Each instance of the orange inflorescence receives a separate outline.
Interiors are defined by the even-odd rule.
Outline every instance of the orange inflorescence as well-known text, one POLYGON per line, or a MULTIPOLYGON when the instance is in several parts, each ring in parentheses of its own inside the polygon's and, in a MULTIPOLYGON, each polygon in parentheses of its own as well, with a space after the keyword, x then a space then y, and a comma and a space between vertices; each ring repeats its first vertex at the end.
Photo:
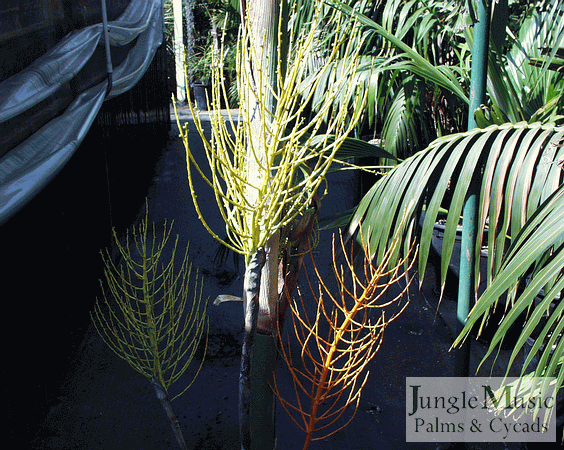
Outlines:
POLYGON ((276 386, 273 386, 281 403, 296 425, 307 434, 303 449, 308 448, 311 441, 327 438, 349 424, 357 410, 362 390, 370 373, 364 369, 374 357, 382 344, 384 328, 402 313, 409 302, 400 303, 412 281, 408 274, 412 264, 408 262, 408 256, 395 267, 388 269, 388 263, 395 246, 394 244, 377 267, 373 263, 364 245, 364 259, 359 276, 355 267, 352 248, 348 254, 341 235, 340 240, 345 262, 338 266, 335 248, 335 237, 333 241, 333 270, 337 284, 338 295, 334 295, 321 276, 313 258, 313 268, 319 283, 318 289, 314 288, 306 270, 307 283, 318 308, 314 319, 308 317, 302 293, 298 287, 299 302, 290 301, 293 324, 292 330, 301 348, 299 361, 292 357, 289 345, 281 345, 281 353, 292 378, 296 401, 290 402, 283 397, 276 386), (405 286, 389 300, 389 288, 405 278, 405 286), (385 310, 392 305, 396 306, 395 311, 386 317, 385 310), (350 406, 354 408, 349 417, 343 417, 350 406))

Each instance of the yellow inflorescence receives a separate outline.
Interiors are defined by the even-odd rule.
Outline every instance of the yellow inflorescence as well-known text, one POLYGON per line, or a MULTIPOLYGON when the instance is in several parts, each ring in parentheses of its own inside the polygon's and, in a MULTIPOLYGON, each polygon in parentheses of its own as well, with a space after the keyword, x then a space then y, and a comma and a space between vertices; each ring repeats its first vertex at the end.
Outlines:
POLYGON ((201 220, 212 235, 226 246, 248 258, 276 232, 290 224, 309 206, 334 159, 335 154, 360 116, 365 99, 352 80, 357 67, 361 36, 356 24, 334 15, 334 20, 343 21, 333 38, 334 44, 329 52, 320 54, 315 41, 321 32, 322 2, 319 2, 318 13, 306 31, 289 38, 287 69, 283 70, 281 45, 278 51, 276 86, 270 85, 263 66, 264 54, 257 55, 248 23, 243 27, 239 41, 237 67, 240 108, 236 116, 230 110, 226 121, 222 115, 221 102, 227 100, 227 92, 223 82, 223 67, 218 61, 214 61, 212 94, 210 104, 211 139, 205 137, 199 114, 190 104, 196 128, 202 139, 210 174, 205 175, 202 163, 190 149, 187 125, 183 128, 178 124, 187 154, 188 177, 195 206, 201 220), (228 239, 223 239, 213 230, 202 216, 194 189, 193 176, 194 168, 212 189, 227 229, 228 239), (344 56, 352 62, 341 71, 329 73, 326 68, 332 62, 344 56), (335 108, 336 98, 341 95, 354 99, 352 110, 335 108), (314 88, 321 82, 327 83, 326 94, 321 100, 313 99, 314 88), (308 66, 314 58, 323 60, 325 68, 309 72, 308 66), (306 108, 315 100, 314 115, 306 118, 306 108), (259 126, 255 118, 257 113, 260 117, 259 126), (250 61, 261 61, 252 67, 250 61))

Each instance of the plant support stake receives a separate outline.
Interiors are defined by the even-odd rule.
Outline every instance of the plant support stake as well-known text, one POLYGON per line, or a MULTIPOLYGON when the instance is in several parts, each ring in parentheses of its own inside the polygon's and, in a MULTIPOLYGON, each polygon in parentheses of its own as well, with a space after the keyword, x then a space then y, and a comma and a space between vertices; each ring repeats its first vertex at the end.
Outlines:
MULTIPOLYGON (((479 171, 475 172, 470 185, 463 209, 463 227, 461 241, 458 299, 457 307, 458 333, 463 328, 470 310, 471 299, 476 295, 475 278, 475 256, 476 236, 477 204, 477 197, 479 193, 479 171)), ((485 0, 478 0, 478 21, 474 26, 474 39, 472 53, 470 100, 468 124, 468 130, 475 129, 477 125, 473 114, 483 102, 486 90, 489 31, 490 4, 485 5, 485 0)), ((456 351, 455 376, 462 377, 468 376, 469 371, 470 341, 468 340, 456 351)))

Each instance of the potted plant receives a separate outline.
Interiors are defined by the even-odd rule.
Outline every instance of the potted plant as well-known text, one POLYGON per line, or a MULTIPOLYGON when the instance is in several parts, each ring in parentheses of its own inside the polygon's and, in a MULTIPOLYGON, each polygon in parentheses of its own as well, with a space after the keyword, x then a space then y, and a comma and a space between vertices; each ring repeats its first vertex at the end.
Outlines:
POLYGON ((207 100, 211 83, 213 56, 213 47, 211 46, 197 48, 187 63, 187 67, 189 78, 192 82, 191 86, 192 88, 194 100, 198 109, 203 110, 207 110, 207 100))

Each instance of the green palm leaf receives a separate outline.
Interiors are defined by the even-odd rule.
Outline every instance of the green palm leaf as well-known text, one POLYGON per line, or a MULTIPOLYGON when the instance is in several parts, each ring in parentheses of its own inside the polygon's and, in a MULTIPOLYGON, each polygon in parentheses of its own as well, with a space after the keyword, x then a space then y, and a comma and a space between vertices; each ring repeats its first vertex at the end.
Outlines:
MULTIPOLYGON (((553 125, 518 123, 479 129, 438 139, 426 149, 401 163, 375 184, 359 205, 349 225, 349 236, 359 230, 374 257, 380 258, 389 246, 395 233, 399 228, 404 251, 411 246, 416 237, 420 240, 419 271, 423 279, 431 243, 434 225, 442 205, 448 208, 441 263, 441 284, 443 288, 455 241, 456 229, 471 179, 477 176, 481 183, 478 201, 478 230, 488 229, 488 238, 478 235, 474 258, 479 265, 482 244, 488 244, 488 287, 475 304, 455 345, 465 340, 475 324, 480 322, 481 330, 501 296, 507 295, 505 316, 496 331, 484 360, 501 344, 509 329, 520 315, 527 313, 527 320, 511 355, 508 371, 529 337, 534 337, 535 342, 525 361, 522 374, 536 355, 540 358, 534 376, 556 376, 556 390, 564 383, 563 357, 564 301, 557 300, 564 287, 564 190, 562 164, 564 157, 564 128, 553 125), (544 298, 539 302, 536 298, 544 289, 544 298), (404 213, 409 220, 402 223, 404 213)), ((542 385, 543 392, 547 392, 548 385, 542 385)), ((397 261, 398 253, 389 263, 397 261)))
MULTIPOLYGON (((564 285, 564 185, 561 185, 536 211, 516 236, 492 282, 484 292, 470 313, 464 328, 453 345, 457 345, 467 338, 473 326, 481 320, 481 328, 501 295, 507 293, 511 307, 500 324, 483 359, 486 360, 503 340, 510 327, 523 312, 527 312, 527 320, 513 349, 508 366, 507 373, 530 336, 536 340, 527 356, 520 375, 525 376, 526 369, 535 357, 539 356, 539 362, 532 376, 539 377, 556 377, 556 392, 564 383, 564 368, 562 364, 562 357, 564 350, 564 340, 562 335, 564 328, 564 302, 559 298, 564 285), (532 273, 524 290, 519 293, 517 289, 519 281, 525 278, 532 269, 532 273), (535 306, 535 299, 543 287, 545 291, 544 296, 535 306)), ((543 385, 540 391, 542 396, 548 392, 549 385, 543 385)))
POLYGON ((384 38, 400 51, 400 60, 397 62, 388 66, 389 70, 401 69, 416 74, 424 79, 441 87, 454 94, 466 103, 468 102, 468 97, 457 76, 453 68, 443 65, 439 66, 435 66, 414 49, 405 43, 398 37, 379 24, 369 18, 346 4, 336 0, 326 0, 326 3, 346 14, 354 17, 358 22, 369 30, 384 38))
MULTIPOLYGON (((389 245, 396 230, 402 226, 403 250, 409 247, 416 236, 420 238, 419 269, 422 279, 430 249, 433 230, 441 205, 448 206, 448 211, 441 263, 441 284, 443 288, 455 240, 456 229, 471 179, 477 175, 481 182, 478 203, 478 229, 489 229, 487 241, 479 234, 475 251, 475 259, 479 265, 482 243, 488 242, 488 286, 471 311, 464 329, 453 345, 458 344, 466 338, 475 324, 480 323, 482 327, 501 296, 507 293, 507 311, 494 336, 484 360, 501 344, 509 329, 524 311, 528 318, 511 355, 509 369, 530 336, 536 339, 524 365, 523 372, 536 355, 541 356, 534 376, 556 376, 556 390, 563 385, 564 373, 562 364, 564 319, 564 302, 555 303, 548 317, 544 317, 564 287, 564 195, 563 172, 560 166, 564 156, 564 128, 549 125, 518 123, 479 129, 438 139, 425 150, 406 160, 375 184, 361 202, 350 223, 349 234, 355 233, 362 222, 362 239, 370 244, 370 250, 375 257, 380 257, 389 245), (535 299, 541 290, 545 290, 545 297, 535 307, 535 299), (401 221, 404 213, 409 217, 404 226, 401 221), (518 288, 528 278, 526 286, 521 292, 518 288), (450 189, 452 198, 447 202, 446 194, 450 189)), ((541 386, 545 393, 549 386, 541 386)))
MULTIPOLYGON (((433 228, 442 206, 449 209, 446 225, 441 264, 441 285, 444 285, 464 200, 472 177, 479 176, 481 180, 479 201, 478 229, 483 229, 489 224, 487 243, 489 249, 488 266, 490 277, 499 269, 508 238, 514 237, 542 202, 561 185, 562 171, 554 162, 564 157, 564 149, 559 145, 564 135, 564 129, 549 125, 519 123, 474 130, 437 139, 428 148, 409 158, 376 183, 362 200, 351 220, 348 232, 353 235, 362 221, 364 240, 369 243, 371 253, 379 258, 384 254, 395 232, 400 226, 404 228, 404 248, 408 248, 417 230, 420 237, 419 272, 423 278, 431 243, 433 228), (401 226, 401 218, 405 211, 410 219, 401 226), (423 210, 425 214, 420 228, 419 223, 423 210), (447 192, 452 198, 447 205, 447 192)), ((483 239, 479 235, 475 251, 478 262, 483 239)))
POLYGON ((422 149, 432 140, 423 123, 422 104, 422 94, 424 90, 420 88, 418 80, 413 76, 408 76, 403 79, 399 88, 391 100, 385 118, 381 136, 384 148, 399 159, 404 159, 408 156, 414 153, 412 149, 422 149))

